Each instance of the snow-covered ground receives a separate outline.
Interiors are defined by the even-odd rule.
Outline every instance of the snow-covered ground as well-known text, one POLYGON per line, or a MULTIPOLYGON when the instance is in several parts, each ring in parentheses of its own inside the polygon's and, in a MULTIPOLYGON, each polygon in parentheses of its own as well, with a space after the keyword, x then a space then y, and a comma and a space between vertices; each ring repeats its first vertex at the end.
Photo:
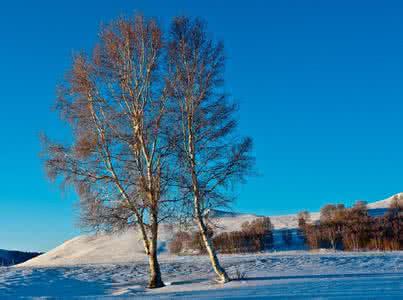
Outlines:
MULTIPOLYGON (((224 265, 233 277, 238 271, 246 273, 246 279, 231 282, 223 286, 214 282, 214 276, 207 258, 203 256, 173 256, 168 253, 167 246, 175 231, 169 224, 160 227, 159 249, 162 273, 167 286, 161 289, 149 291, 144 288, 147 282, 147 261, 139 233, 133 230, 129 230, 121 234, 104 234, 79 236, 42 255, 17 266, 0 268, 0 298, 35 297, 87 297, 97 299, 101 297, 149 297, 170 299, 174 297, 199 299, 226 298, 234 299, 251 298, 259 299, 272 298, 380 298, 403 299, 403 252, 384 253, 378 252, 353 253, 337 252, 321 252, 313 253, 301 250, 242 255, 223 255, 222 260, 224 265)), ((211 211, 211 218, 217 226, 216 231, 238 230, 243 222, 255 220, 256 215, 234 213, 219 211, 211 211)), ((270 216, 275 229, 275 249, 284 249, 281 245, 281 229, 296 229, 298 221, 296 215, 270 216)), ((385 210, 391 202, 392 197, 369 205, 372 210, 385 210)), ((311 213, 312 221, 319 219, 319 213, 311 213)), ((294 244, 298 245, 297 237, 294 233, 294 244)), ((303 249, 301 242, 295 249, 303 249)), ((403 198, 399 193, 399 199, 403 198)))
POLYGON ((145 297, 164 299, 178 298, 189 299, 239 299, 248 298, 256 299, 279 298, 318 298, 403 299, 403 252, 337 253, 310 253, 304 251, 222 256, 223 262, 231 275, 235 275, 237 268, 246 274, 247 278, 224 285, 213 282, 214 275, 205 256, 192 256, 176 257, 165 254, 161 255, 161 266, 165 282, 170 284, 159 290, 145 290, 147 279, 147 265, 145 261, 120 264, 99 264, 58 267, 18 267, 0 268, 0 298, 35 297, 85 297, 96 299, 104 297, 139 298, 145 297))

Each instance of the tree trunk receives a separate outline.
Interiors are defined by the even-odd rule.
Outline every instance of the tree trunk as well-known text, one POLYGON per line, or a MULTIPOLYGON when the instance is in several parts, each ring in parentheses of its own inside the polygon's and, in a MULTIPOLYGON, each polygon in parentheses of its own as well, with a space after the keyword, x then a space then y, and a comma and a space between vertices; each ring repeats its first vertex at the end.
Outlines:
POLYGON ((156 214, 153 212, 150 217, 151 225, 151 231, 150 252, 149 256, 150 276, 148 288, 159 288, 165 286, 162 279, 159 262, 158 263, 157 250, 158 228, 158 222, 156 214))
POLYGON ((165 286, 162 280, 162 279, 159 262, 158 262, 156 245, 152 245, 149 257, 150 275, 150 277, 148 287, 152 289, 154 288, 158 288, 163 287, 165 286))
POLYGON ((213 268, 218 277, 219 283, 226 283, 230 281, 230 279, 223 267, 220 264, 211 240, 208 233, 208 229, 204 221, 201 209, 201 201, 199 185, 198 179, 196 173, 195 151, 193 139, 194 139, 192 127, 192 117, 188 115, 188 128, 189 132, 188 139, 188 150, 190 161, 190 170, 192 178, 192 185, 194 200, 194 209, 196 222, 199 228, 200 233, 207 251, 213 268))
POLYGON ((200 211, 199 206, 196 202, 198 200, 195 200, 195 204, 196 210, 195 208, 196 221, 198 225, 200 233, 210 259, 213 268, 218 277, 220 283, 226 283, 230 281, 230 279, 226 272, 224 268, 222 268, 216 254, 216 252, 212 244, 212 242, 208 232, 208 229, 203 219, 203 217, 200 211))

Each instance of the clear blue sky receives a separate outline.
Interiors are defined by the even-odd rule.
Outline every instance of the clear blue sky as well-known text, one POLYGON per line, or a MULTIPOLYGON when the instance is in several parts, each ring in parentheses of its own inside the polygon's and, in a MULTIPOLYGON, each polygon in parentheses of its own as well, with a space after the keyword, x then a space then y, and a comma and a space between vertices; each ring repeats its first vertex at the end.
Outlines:
POLYGON ((373 201, 403 191, 403 10, 400 1, 183 1, 122 0, 106 1, 37 1, 1 1, 0 10, 0 249, 47 250, 78 234, 79 230, 75 227, 74 194, 63 195, 58 188, 47 181, 38 154, 40 150, 38 135, 41 130, 60 140, 69 135, 50 108, 55 98, 55 87, 70 65, 73 51, 90 49, 96 39, 100 24, 122 15, 130 15, 135 11, 141 11, 147 16, 155 16, 166 26, 172 16, 183 14, 202 17, 208 22, 210 31, 225 42, 228 61, 226 70, 227 90, 241 102, 240 116, 242 133, 251 135, 254 139, 258 170, 262 176, 253 178, 240 189, 235 210, 265 214, 293 213, 305 209, 315 211, 328 202, 343 202, 349 205, 358 199, 373 201))

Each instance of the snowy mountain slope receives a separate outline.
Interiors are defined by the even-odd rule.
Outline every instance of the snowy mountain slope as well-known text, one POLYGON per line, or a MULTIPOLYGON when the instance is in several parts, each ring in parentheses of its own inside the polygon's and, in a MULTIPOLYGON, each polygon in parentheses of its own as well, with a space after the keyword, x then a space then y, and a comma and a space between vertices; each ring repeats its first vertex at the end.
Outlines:
MULTIPOLYGON (((85 235, 74 238, 46 253, 22 264, 19 266, 53 266, 87 264, 121 263, 135 261, 144 261, 146 258, 144 252, 140 234, 134 230, 129 230, 121 234, 101 234, 89 236, 85 235)), ((215 232, 230 231, 240 230, 242 224, 247 221, 251 222, 260 216, 249 214, 245 214, 215 210, 211 210, 209 213, 210 218, 215 226, 215 232)), ((294 229, 294 236, 296 236, 295 228, 298 228, 298 219, 297 215, 284 215, 280 216, 270 216, 274 229, 274 240, 275 250, 283 250, 281 230, 286 229, 294 229)), ((160 227, 159 246, 159 250, 162 255, 167 255, 166 246, 172 238, 174 234, 173 226, 165 225, 160 227)), ((385 209, 391 202, 393 197, 370 204, 368 207, 375 213, 379 213, 380 210, 385 211, 385 209)), ((311 220, 315 221, 319 219, 319 213, 311 213, 311 220)), ((398 194, 399 198, 403 194, 398 194)))
MULTIPOLYGON (((243 223, 247 221, 250 222, 262 216, 252 214, 230 213, 225 212, 225 213, 213 211, 213 213, 208 215, 211 217, 213 224, 217 226, 221 231, 229 231, 240 230, 243 223)), ((282 229, 290 229, 298 227, 298 216, 295 214, 289 214, 291 215, 270 216, 270 219, 275 229, 281 230, 282 229)), ((319 213, 311 213, 311 220, 315 221, 319 219, 319 213)))
POLYGON ((400 202, 398 203, 403 203, 403 193, 398 193, 398 194, 383 200, 371 203, 370 203, 366 206, 370 209, 381 209, 381 208, 385 209, 389 208, 392 202, 396 199, 400 202))

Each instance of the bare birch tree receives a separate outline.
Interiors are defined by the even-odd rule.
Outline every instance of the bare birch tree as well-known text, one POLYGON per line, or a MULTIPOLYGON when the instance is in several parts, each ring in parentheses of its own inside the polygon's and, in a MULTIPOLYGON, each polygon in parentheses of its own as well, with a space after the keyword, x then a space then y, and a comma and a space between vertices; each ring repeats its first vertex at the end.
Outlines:
POLYGON ((223 45, 215 42, 207 36, 203 23, 198 20, 192 21, 184 17, 175 18, 171 28, 168 53, 169 94, 176 102, 174 109, 177 119, 177 157, 182 170, 179 179, 179 185, 182 190, 184 199, 192 203, 193 215, 215 272, 220 282, 227 282, 231 279, 220 264, 211 239, 209 235, 205 217, 208 209, 226 205, 230 199, 227 192, 229 187, 243 178, 251 166, 252 160, 250 153, 252 143, 250 138, 239 138, 236 134, 237 123, 234 117, 236 106, 230 103, 222 90, 224 61, 223 45))
POLYGON ((107 26, 101 31, 100 40, 94 49, 92 56, 79 55, 75 57, 72 69, 61 89, 56 106, 73 130, 73 142, 69 145, 46 143, 46 167, 51 178, 62 178, 65 183, 74 185, 80 196, 86 224, 96 227, 101 225, 120 226, 134 224, 139 228, 143 240, 145 251, 149 258, 150 273, 149 288, 156 288, 164 286, 161 275, 157 254, 158 227, 170 205, 168 181, 169 142, 166 119, 167 97, 165 82, 161 74, 161 59, 164 46, 161 31, 154 20, 146 20, 139 15, 129 20, 119 20, 107 26))

